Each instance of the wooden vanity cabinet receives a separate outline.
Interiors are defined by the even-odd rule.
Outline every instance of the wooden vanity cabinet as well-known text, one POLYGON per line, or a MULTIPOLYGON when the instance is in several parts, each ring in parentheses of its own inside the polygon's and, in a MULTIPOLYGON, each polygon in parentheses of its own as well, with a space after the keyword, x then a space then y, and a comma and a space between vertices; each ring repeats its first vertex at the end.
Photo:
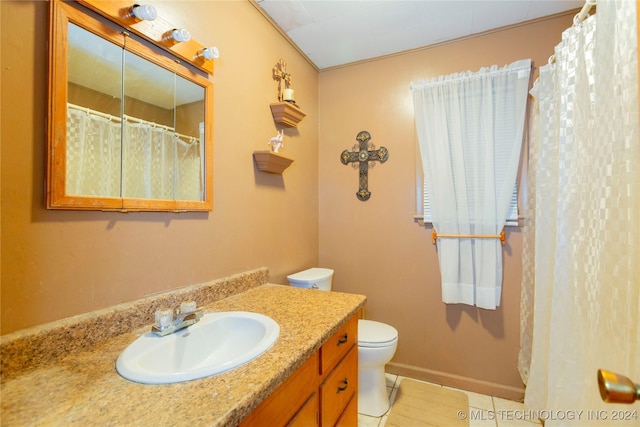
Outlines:
POLYGON ((290 376, 287 380, 247 417, 240 423, 240 427, 248 427, 279 426, 296 425, 317 426, 318 390, 319 381, 318 370, 319 357, 318 353, 314 353, 307 361, 290 376), (314 411, 310 415, 309 411, 314 411))
POLYGON ((327 427, 341 426, 348 427, 357 427, 357 393, 358 379, 357 316, 354 316, 275 391, 259 406, 240 423, 240 427, 257 426, 295 426, 308 427, 312 426, 327 427))

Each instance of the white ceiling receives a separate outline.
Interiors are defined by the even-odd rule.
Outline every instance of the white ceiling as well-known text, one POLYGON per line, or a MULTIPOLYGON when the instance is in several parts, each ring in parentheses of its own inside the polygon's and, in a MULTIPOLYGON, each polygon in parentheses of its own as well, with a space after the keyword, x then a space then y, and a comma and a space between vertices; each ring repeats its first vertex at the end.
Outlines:
POLYGON ((255 0, 259 6, 307 56, 318 69, 322 69, 386 55, 435 44, 582 7, 585 0, 255 0))

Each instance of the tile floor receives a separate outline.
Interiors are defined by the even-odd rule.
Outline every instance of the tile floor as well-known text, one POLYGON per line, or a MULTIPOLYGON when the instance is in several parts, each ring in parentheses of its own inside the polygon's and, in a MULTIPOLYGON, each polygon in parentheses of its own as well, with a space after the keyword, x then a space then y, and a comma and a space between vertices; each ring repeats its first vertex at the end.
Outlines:
MULTIPOLYGON (((521 403, 499 398, 466 391, 464 390, 458 390, 467 394, 469 398, 469 409, 466 415, 469 417, 469 427, 539 427, 543 424, 536 420, 531 420, 531 412, 521 403)), ((386 423, 388 412, 381 417, 372 417, 361 414, 358 415, 358 427, 383 427, 386 423)), ((387 389, 390 395, 390 399, 392 406, 400 382, 404 377, 386 373, 387 389)))

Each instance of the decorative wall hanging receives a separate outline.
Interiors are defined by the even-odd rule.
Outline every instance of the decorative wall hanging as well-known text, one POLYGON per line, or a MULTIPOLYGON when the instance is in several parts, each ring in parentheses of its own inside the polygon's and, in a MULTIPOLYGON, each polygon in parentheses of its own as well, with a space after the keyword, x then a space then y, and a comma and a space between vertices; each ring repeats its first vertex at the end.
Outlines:
POLYGON ((292 88, 290 88, 291 82, 291 74, 286 71, 286 62, 281 58, 278 63, 277 62, 272 71, 274 80, 278 81, 278 101, 286 101, 295 102, 294 97, 294 92, 292 88))
POLYGON ((389 157, 389 151, 383 146, 376 150, 375 146, 369 143, 371 137, 368 131, 362 131, 357 134, 356 139, 359 143, 353 146, 352 151, 344 150, 341 155, 341 162, 345 165, 353 163, 354 168, 359 164, 359 190, 356 194, 357 198, 362 201, 370 199, 371 193, 368 189, 368 170, 369 166, 374 167, 375 165, 374 161, 378 161, 383 164, 389 157))
POLYGON ((290 87, 291 83, 291 74, 286 71, 286 63, 282 58, 274 67, 272 71, 273 79, 278 82, 277 95, 278 102, 270 104, 271 111, 275 122, 284 126, 291 127, 297 127, 297 125, 306 115, 299 107, 296 103, 294 96, 294 90, 290 87))

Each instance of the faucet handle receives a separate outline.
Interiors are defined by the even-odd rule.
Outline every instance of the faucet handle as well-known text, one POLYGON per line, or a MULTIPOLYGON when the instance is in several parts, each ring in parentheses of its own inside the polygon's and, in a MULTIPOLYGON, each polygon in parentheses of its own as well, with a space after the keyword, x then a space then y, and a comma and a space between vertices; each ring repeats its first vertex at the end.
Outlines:
POLYGON ((180 313, 183 314, 191 313, 196 311, 197 309, 197 305, 195 301, 186 301, 181 303, 180 308, 180 313))
POLYGON ((166 329, 172 325, 173 319, 173 310, 169 309, 162 309, 155 312, 155 325, 158 329, 162 330, 166 329))

